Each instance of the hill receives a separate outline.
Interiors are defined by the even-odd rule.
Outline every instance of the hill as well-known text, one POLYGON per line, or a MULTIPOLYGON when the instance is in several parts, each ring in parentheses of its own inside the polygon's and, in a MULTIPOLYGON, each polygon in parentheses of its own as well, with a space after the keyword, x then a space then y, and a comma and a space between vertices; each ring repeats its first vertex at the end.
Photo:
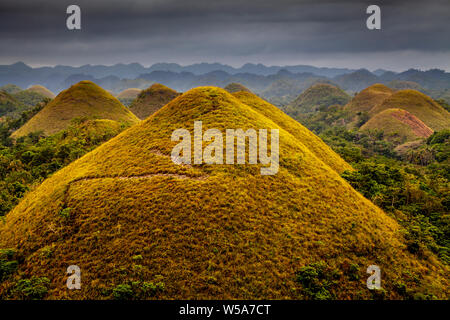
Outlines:
POLYGON ((114 97, 103 89, 92 82, 88 81, 81 81, 60 93, 56 98, 49 103, 38 113, 11 135, 14 139, 32 132, 42 131, 46 135, 50 135, 68 127, 72 119, 76 118, 99 119, 107 119, 130 124, 138 123, 138 119, 128 110, 114 97))
POLYGON ((239 83, 229 83, 224 89, 230 93, 233 93, 241 91, 250 92, 251 92, 248 88, 243 85, 239 83))
POLYGON ((152 85, 147 89, 142 91, 137 97, 130 105, 130 109, 138 118, 142 119, 146 118, 158 110, 169 102, 181 94, 161 84, 157 83, 152 85))
POLYGON ((450 113, 445 110, 442 106, 426 95, 418 91, 409 89, 398 91, 391 95, 380 104, 372 108, 369 113, 371 115, 375 115, 384 110, 394 108, 398 108, 406 110, 418 118, 433 130, 437 131, 450 128, 450 113))
POLYGON ((388 87, 382 84, 375 84, 368 87, 357 94, 344 108, 353 114, 359 112, 369 112, 373 108, 384 101, 386 99, 393 94, 394 91, 388 87))
POLYGON ((387 109, 374 116, 359 129, 362 130, 378 130, 384 132, 384 138, 390 141, 394 141, 398 144, 406 142, 429 137, 434 131, 430 128, 418 118, 407 111, 402 109, 387 109))
MULTIPOLYGON (((0 295, 5 298, 21 298, 31 291, 26 289, 40 284, 40 296, 45 298, 90 299, 114 298, 121 299, 212 299, 216 298, 267 299, 371 298, 373 293, 366 288, 366 267, 375 263, 382 269, 384 298, 400 298, 402 288, 425 295, 447 298, 448 286, 444 267, 428 251, 422 260, 408 252, 400 229, 395 221, 357 192, 306 146, 313 135, 298 137, 291 133, 289 117, 280 115, 273 121, 258 110, 263 106, 254 97, 244 92, 237 93, 240 99, 219 88, 201 87, 189 91, 169 103, 144 121, 130 128, 55 174, 45 181, 6 216, 5 222, 0 225, 0 248, 10 248, 5 259, 17 258, 15 266, 0 286, 0 295), (171 150, 177 143, 170 140, 174 130, 184 128, 191 132, 196 120, 202 120, 203 130, 216 128, 222 132, 229 128, 279 128, 280 169, 275 176, 260 175, 260 165, 177 165, 170 160, 171 150), (81 267, 82 290, 67 290, 65 273, 69 264, 81 267)), ((338 158, 333 151, 323 156, 338 158)))
POLYGON ((120 92, 117 96, 118 100, 123 104, 126 106, 130 106, 131 104, 143 90, 136 88, 129 88, 120 92))
POLYGON ((142 90, 137 88, 128 88, 119 93, 117 96, 118 99, 134 99, 140 94, 142 90))
POLYGON ((35 92, 40 94, 50 99, 51 99, 55 98, 55 94, 45 87, 41 85, 34 85, 27 89, 27 91, 35 92))
POLYGON ((342 90, 334 85, 323 83, 317 83, 310 87, 298 96, 294 101, 290 103, 289 108, 291 110, 296 114, 303 113, 309 113, 314 112, 325 109, 332 105, 345 105, 350 101, 351 97, 342 90))

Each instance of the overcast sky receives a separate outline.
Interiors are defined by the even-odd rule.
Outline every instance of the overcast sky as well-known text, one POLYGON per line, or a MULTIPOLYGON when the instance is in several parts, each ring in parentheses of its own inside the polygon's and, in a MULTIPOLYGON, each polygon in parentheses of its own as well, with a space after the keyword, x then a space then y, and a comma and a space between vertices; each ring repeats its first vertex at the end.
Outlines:
POLYGON ((329 0, 148 0, 125 1, 121 0, 52 0, 0 0, 0 64, 8 64, 21 61, 34 66, 63 64, 67 65, 128 63, 137 62, 147 66, 157 62, 175 62, 183 65, 199 62, 218 62, 239 66, 247 62, 277 65, 309 64, 320 66, 378 69, 383 68, 399 71, 414 67, 419 69, 438 68, 450 71, 450 0, 392 0, 388 1, 344 0, 335 1, 329 0), (66 27, 66 7, 71 4, 80 5, 82 13, 82 31, 69 31, 66 27), (380 5, 382 14, 382 29, 370 31, 366 27, 366 7, 371 4, 380 5))

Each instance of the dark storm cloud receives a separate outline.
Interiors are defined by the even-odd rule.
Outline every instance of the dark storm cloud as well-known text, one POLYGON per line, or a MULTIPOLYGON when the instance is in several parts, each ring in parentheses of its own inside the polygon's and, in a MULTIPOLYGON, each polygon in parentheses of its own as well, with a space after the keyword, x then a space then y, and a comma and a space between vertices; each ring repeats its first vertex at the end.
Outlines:
POLYGON ((448 67, 441 57, 450 56, 449 24, 450 8, 449 0, 419 1, 369 1, 343 0, 339 1, 265 0, 240 1, 232 0, 213 1, 209 0, 106 1, 32 1, 2 0, 0 7, 0 64, 20 60, 36 64, 72 64, 129 62, 136 61, 146 64, 162 61, 185 63, 197 61, 212 61, 241 63, 256 60, 270 64, 288 64, 315 61, 332 62, 337 58, 371 63, 370 59, 391 54, 391 64, 400 63, 407 55, 411 59, 424 59, 422 64, 448 67), (365 26, 366 17, 365 10, 369 4, 379 4, 382 9, 382 31, 368 31, 365 26), (82 11, 82 31, 69 31, 65 29, 66 9, 69 4, 78 4, 82 11))

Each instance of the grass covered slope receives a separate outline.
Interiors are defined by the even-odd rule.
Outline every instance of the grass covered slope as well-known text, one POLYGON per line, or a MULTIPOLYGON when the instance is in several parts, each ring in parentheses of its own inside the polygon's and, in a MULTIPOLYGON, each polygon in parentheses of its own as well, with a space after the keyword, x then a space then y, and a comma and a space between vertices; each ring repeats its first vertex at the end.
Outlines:
POLYGON ((0 224, 0 248, 12 248, 21 259, 17 268, 0 286, 0 295, 7 298, 20 298, 19 280, 35 277, 48 279, 46 298, 143 298, 178 299, 235 298, 247 299, 266 298, 371 298, 373 293, 366 289, 366 268, 373 263, 382 269, 384 295, 388 298, 401 298, 397 284, 410 291, 446 298, 448 286, 442 265, 428 252, 422 260, 408 253, 397 223, 352 188, 333 170, 305 146, 312 143, 307 136, 297 137, 290 132, 290 124, 273 121, 257 110, 261 106, 251 107, 222 89, 210 87, 200 87, 189 91, 171 102, 144 121, 130 128, 55 174, 27 196, 0 224), (214 127, 223 132, 228 128, 278 128, 280 132, 280 171, 274 176, 260 176, 259 165, 174 165, 169 156, 175 143, 170 138, 174 129, 185 128, 192 133, 194 120, 203 120, 203 131, 214 127), (82 290, 66 290, 66 268, 73 264, 79 265, 82 273, 82 290), (321 274, 316 279, 310 269, 321 274))
POLYGON ((278 108, 255 95, 255 94, 242 91, 232 94, 243 103, 251 107, 256 111, 260 113, 282 127, 308 148, 315 156, 335 170, 340 173, 346 170, 351 170, 351 167, 341 158, 328 147, 323 141, 302 125, 287 115, 278 108))
POLYGON ((68 127, 72 119, 77 118, 100 119, 108 119, 129 124, 133 124, 139 121, 135 116, 114 97, 106 91, 91 81, 81 81, 60 93, 56 98, 49 103, 37 114, 33 117, 20 128, 11 135, 14 139, 32 132, 42 131, 46 135, 50 135, 68 127))
POLYGON ((51 91, 45 87, 41 85, 34 85, 27 89, 27 91, 35 92, 40 94, 50 99, 51 99, 55 98, 55 94, 51 91))
POLYGON ((351 99, 349 95, 339 88, 333 85, 324 83, 317 83, 310 87, 298 96, 288 107, 296 113, 308 113, 323 109, 328 107, 332 105, 344 105, 348 103, 351 99))
POLYGON ((436 131, 450 128, 450 113, 428 96, 418 91, 408 89, 398 91, 389 97, 380 104, 370 110, 370 114, 374 115, 384 110, 392 108, 398 108, 406 110, 418 118, 431 128, 436 131))
POLYGON ((181 94, 161 84, 156 83, 152 85, 147 89, 142 91, 137 97, 131 104, 129 108, 138 118, 142 119, 146 118, 158 110, 169 102, 181 94))
POLYGON ((433 130, 430 128, 418 118, 407 111, 402 109, 387 109, 374 116, 359 129, 362 130, 378 130, 384 132, 384 136, 387 140, 396 141, 400 143, 426 138, 433 134, 433 130))
POLYGON ((382 84, 375 84, 368 87, 357 94, 344 108, 351 113, 364 112, 369 112, 371 109, 380 104, 386 99, 392 95, 394 91, 386 86, 382 84))

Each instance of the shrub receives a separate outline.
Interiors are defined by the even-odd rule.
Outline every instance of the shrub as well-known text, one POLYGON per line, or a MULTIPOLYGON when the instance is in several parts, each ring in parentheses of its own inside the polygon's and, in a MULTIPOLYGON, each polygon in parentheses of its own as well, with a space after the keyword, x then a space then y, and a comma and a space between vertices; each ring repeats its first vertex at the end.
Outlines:
POLYGON ((114 299, 119 300, 129 300, 133 298, 134 297, 134 293, 131 286, 127 284, 119 284, 121 285, 117 285, 113 290, 113 295, 114 299))
POLYGON ((44 298, 47 293, 50 282, 49 278, 43 277, 34 277, 34 276, 30 279, 23 279, 18 282, 13 290, 15 294, 17 294, 20 298, 25 299, 39 300, 44 298))
POLYGON ((323 261, 318 263, 313 263, 309 265, 303 267, 297 272, 296 277, 296 281, 302 285, 303 289, 303 293, 308 297, 315 300, 326 300, 333 299, 334 295, 330 291, 331 287, 336 284, 335 278, 336 280, 339 276, 339 272, 336 270, 331 270, 323 261))

